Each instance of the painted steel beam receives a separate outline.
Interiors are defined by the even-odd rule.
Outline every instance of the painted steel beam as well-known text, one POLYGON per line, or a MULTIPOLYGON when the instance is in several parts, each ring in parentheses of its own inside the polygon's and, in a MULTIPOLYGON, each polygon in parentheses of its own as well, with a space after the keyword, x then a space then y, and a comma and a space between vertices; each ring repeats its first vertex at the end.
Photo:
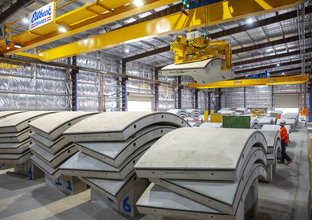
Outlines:
POLYGON ((214 83, 202 85, 198 85, 197 83, 189 83, 188 86, 200 89, 215 88, 239 87, 250 86, 272 85, 293 84, 301 84, 307 82, 309 79, 309 75, 295 75, 297 76, 276 77, 267 78, 255 79, 248 79, 236 80, 222 81, 214 83))
MULTIPOLYGON (((243 61, 233 62, 233 66, 237 66, 247 64, 259 62, 267 60, 277 59, 280 58, 285 57, 298 55, 300 54, 300 50, 295 50, 297 51, 294 51, 286 53, 278 54, 270 56, 268 56, 252 59, 247 60, 243 61)), ((309 53, 312 52, 312 48, 309 48, 305 50, 305 53, 309 53)))
MULTIPOLYGON (((246 69, 239 71, 235 71, 235 74, 248 73, 252 73, 253 71, 264 70, 274 68, 276 68, 276 65, 274 64, 272 65, 262 66, 254 68, 246 69)), ((297 61, 293 61, 282 63, 280 63, 280 66, 287 66, 296 64, 300 64, 301 62, 301 60, 295 60, 297 61)), ((306 59, 308 60, 305 60, 305 62, 309 62, 310 60, 306 59)))
POLYGON ((54 48, 40 53, 38 54, 41 59, 45 61, 53 60, 92 52, 112 47, 124 43, 128 43, 149 37, 160 36, 176 32, 184 31, 190 28, 198 28, 236 20, 248 17, 281 10, 291 8, 305 1, 301 0, 266 1, 270 7, 265 7, 256 1, 242 0, 240 1, 230 0, 225 2, 221 2, 190 10, 188 16, 178 13, 134 25, 109 32, 54 48), (244 8, 240 7, 245 4, 244 8))
MULTIPOLYGON (((284 14, 273 17, 268 18, 266 19, 260 20, 251 25, 250 24, 246 24, 246 25, 233 28, 214 33, 209 35, 210 38, 214 39, 222 37, 229 35, 238 33, 256 28, 261 27, 275 23, 298 17, 297 16, 297 10, 295 10, 284 14)), ((168 51, 170 51, 170 46, 166 46, 164 47, 149 51, 139 54, 126 58, 127 62, 131 61, 145 57, 161 53, 168 51)), ((312 13, 312 6, 310 6, 305 9, 305 14, 307 14, 312 13)))
POLYGON ((63 63, 53 62, 45 62, 38 60, 30 60, 24 59, 18 58, 20 59, 3 57, 0 56, 0 60, 4 62, 15 62, 27 64, 35 63, 50 66, 59 67, 67 69, 80 70, 87 71, 95 73, 107 74, 113 76, 113 77, 130 78, 143 81, 146 82, 157 83, 172 86, 177 86, 186 87, 185 85, 169 82, 158 80, 141 77, 132 75, 123 74, 105 70, 101 70, 94 68, 85 67, 81 66, 77 66, 63 63))
MULTIPOLYGON (((283 44, 299 40, 299 37, 297 36, 291 36, 293 37, 284 38, 277 40, 272 41, 260 44, 258 44, 250 46, 237 49, 232 50, 232 54, 236 54, 250 51, 254 50, 263 49, 261 48, 271 47, 276 45, 283 44)), ((311 33, 306 33, 305 36, 306 38, 310 38, 312 37, 311 33)))
MULTIPOLYGON (((83 6, 56 18, 55 21, 48 26, 46 25, 41 28, 36 29, 36 33, 28 31, 22 33, 12 37, 12 41, 20 43, 24 46, 19 49, 13 49, 9 51, 5 51, 3 54, 10 55, 30 49, 58 40, 104 25, 118 20, 126 18, 132 15, 137 14, 157 8, 166 5, 176 2, 176 0, 149 0, 145 1, 145 6, 137 7, 131 4, 125 6, 123 5, 131 1, 125 1, 122 5, 119 1, 117 5, 115 1, 110 2, 112 8, 114 8, 114 11, 109 13, 104 13, 106 10, 100 5, 107 4, 105 0, 99 0, 83 6), (69 27, 69 31, 65 33, 59 33, 57 30, 59 26, 55 24, 61 24, 65 25, 69 27), (99 15, 92 12, 89 9, 95 10, 102 13, 104 14, 99 15)), ((5 46, 4 40, 0 40, 0 46, 5 46)))
POLYGON ((2 13, 0 15, 0 23, 2 23, 15 13, 22 8, 26 7, 34 2, 34 0, 18 0, 7 9, 2 13))
POLYGON ((170 45, 168 46, 162 47, 154 50, 145 52, 140 54, 129 57, 124 59, 127 62, 133 61, 135 60, 149 56, 155 55, 161 53, 165 52, 170 51, 170 45))
MULTIPOLYGON (((256 28, 262 27, 268 25, 279 22, 294 18, 297 18, 297 10, 293 10, 293 11, 279 15, 261 20, 257 20, 259 21, 252 23, 254 24, 248 24, 241 26, 232 28, 222 31, 208 35, 213 39, 218 38, 228 35, 235 34, 241 32, 242 32, 256 28)), ((308 6, 310 7, 305 8, 305 14, 307 14, 312 13, 312 6, 308 6)))

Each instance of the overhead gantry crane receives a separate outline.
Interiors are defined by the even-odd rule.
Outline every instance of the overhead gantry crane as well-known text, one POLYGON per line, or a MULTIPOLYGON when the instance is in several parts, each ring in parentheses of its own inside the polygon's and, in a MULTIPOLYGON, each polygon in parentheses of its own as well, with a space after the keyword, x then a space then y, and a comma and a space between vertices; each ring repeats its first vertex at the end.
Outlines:
MULTIPOLYGON (((280 1, 272 0, 259 0, 255 1, 245 0, 235 0, 219 1, 215 3, 191 9, 192 5, 187 11, 188 17, 181 13, 168 14, 164 16, 127 26, 105 33, 73 42, 44 51, 40 51, 35 55, 20 52, 45 44, 85 31, 101 26, 108 23, 128 17, 132 15, 138 14, 166 5, 176 2, 176 0, 145 0, 145 5, 138 7, 133 5, 131 0, 119 0, 117 1, 97 0, 92 2, 87 3, 81 7, 55 18, 54 21, 35 30, 23 32, 17 35, 11 37, 11 41, 20 45, 20 48, 11 47, 7 50, 5 40, 0 40, 1 53, 5 55, 11 55, 15 54, 37 58, 43 61, 50 61, 96 51, 148 37, 160 36, 182 31, 199 28, 209 25, 213 25, 245 18, 271 12, 293 8, 305 1, 303 0, 284 0, 280 1), (62 26, 67 27, 65 32, 61 33, 58 30, 62 26)), ((62 6, 56 6, 55 10, 62 6)))

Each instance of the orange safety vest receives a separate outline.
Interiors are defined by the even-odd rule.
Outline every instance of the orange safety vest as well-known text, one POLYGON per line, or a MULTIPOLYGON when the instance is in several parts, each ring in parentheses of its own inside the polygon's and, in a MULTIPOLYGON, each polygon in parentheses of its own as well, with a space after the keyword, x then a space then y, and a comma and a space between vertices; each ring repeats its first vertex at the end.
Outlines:
POLYGON ((288 134, 287 133, 287 129, 284 127, 283 126, 280 130, 280 132, 282 140, 284 140, 287 145, 289 142, 288 134))
POLYGON ((281 117, 279 114, 276 119, 280 119, 281 117))

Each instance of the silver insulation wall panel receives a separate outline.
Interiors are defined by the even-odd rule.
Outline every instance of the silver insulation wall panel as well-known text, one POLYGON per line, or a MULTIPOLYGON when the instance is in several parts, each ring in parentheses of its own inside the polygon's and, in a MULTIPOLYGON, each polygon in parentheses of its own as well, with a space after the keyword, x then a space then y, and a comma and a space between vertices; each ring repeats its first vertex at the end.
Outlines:
MULTIPOLYGON (((246 87, 246 108, 272 108, 272 102, 273 100, 273 109, 274 107, 274 98, 272 99, 272 86, 257 86, 255 87, 246 87)), ((244 107, 244 87, 240 88, 223 88, 222 91, 223 92, 222 97, 222 107, 231 108, 239 108, 244 107)), ((273 85, 273 94, 300 94, 300 84, 294 84, 292 85, 273 85)), ((304 103, 304 84, 302 84, 302 103, 304 103)), ((306 97, 306 106, 309 106, 309 95, 307 92, 306 97)), ((299 99, 298 101, 298 107, 299 105, 299 99)))

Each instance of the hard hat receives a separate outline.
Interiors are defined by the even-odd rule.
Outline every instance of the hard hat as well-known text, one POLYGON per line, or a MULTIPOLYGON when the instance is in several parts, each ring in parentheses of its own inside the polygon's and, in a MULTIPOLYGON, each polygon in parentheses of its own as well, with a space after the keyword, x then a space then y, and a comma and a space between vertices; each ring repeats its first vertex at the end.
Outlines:
POLYGON ((284 120, 279 123, 281 124, 286 124, 286 121, 284 120))

